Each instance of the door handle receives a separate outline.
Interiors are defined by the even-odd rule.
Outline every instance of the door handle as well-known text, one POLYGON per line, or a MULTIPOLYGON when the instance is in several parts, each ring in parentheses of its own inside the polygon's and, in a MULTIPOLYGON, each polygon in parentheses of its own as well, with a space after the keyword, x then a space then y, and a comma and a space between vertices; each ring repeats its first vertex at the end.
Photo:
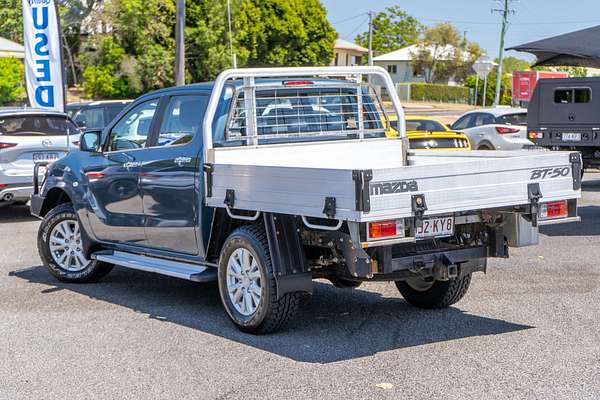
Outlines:
POLYGON ((174 163, 180 167, 184 164, 187 164, 191 162, 191 157, 178 157, 174 159, 174 163))

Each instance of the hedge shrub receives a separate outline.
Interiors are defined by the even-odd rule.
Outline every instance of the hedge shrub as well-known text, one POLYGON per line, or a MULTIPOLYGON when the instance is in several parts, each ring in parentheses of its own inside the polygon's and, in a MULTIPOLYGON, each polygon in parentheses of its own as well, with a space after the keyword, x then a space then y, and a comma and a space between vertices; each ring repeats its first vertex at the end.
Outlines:
POLYGON ((411 83, 411 96, 410 94, 411 100, 418 101, 433 101, 459 103, 469 103, 469 88, 461 86, 450 86, 438 84, 416 83, 411 83))
POLYGON ((0 106, 10 105, 10 104, 25 98, 24 79, 24 67, 22 62, 15 58, 0 58, 0 106))

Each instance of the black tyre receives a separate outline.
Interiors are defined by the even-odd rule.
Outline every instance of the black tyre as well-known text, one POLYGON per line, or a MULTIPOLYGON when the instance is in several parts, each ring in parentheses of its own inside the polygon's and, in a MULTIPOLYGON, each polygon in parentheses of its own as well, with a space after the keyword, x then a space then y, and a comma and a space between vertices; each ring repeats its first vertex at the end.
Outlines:
POLYGON ((218 280, 221 299, 227 313, 230 318, 239 329, 245 332, 256 334, 272 333, 283 328, 294 315, 299 307, 301 292, 287 293, 277 300, 276 287, 267 239, 263 226, 257 225, 240 227, 228 237, 221 251, 219 263, 218 280))
POLYGON ((335 287, 340 288, 355 288, 359 287, 362 283, 361 281, 355 281, 342 278, 336 276, 336 277, 329 278, 331 282, 335 287))
POLYGON ((398 289, 406 301, 412 305, 420 308, 431 309, 435 309, 446 308, 456 303, 464 297, 470 285, 471 279, 471 273, 460 278, 453 279, 446 281, 426 281, 416 277, 406 281, 399 281, 395 282, 398 289))
POLYGON ((38 233, 38 252, 44 264, 53 276, 62 281, 69 282, 93 282, 108 274, 113 268, 112 264, 86 259, 82 250, 81 236, 78 219, 70 202, 58 206, 49 212, 41 223, 38 233))

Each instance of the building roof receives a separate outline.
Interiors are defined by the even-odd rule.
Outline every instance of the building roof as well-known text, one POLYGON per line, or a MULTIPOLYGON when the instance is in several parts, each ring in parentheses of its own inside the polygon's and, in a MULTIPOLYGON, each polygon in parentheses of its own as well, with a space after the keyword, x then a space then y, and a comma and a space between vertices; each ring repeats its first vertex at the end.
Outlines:
POLYGON ((368 49, 365 48, 354 43, 341 39, 337 39, 333 48, 338 49, 351 50, 357 52, 364 53, 368 53, 368 49))
MULTIPOLYGON (((421 45, 417 44, 399 49, 373 58, 373 62, 387 62, 408 61, 412 61, 415 54, 419 52, 421 45)), ((448 45, 443 48, 435 50, 433 46, 426 46, 432 54, 435 51, 437 51, 442 60, 445 56, 450 57, 454 50, 454 46, 448 45)))
POLYGON ((17 43, 4 38, 0 36, 0 57, 9 57, 24 58, 24 51, 25 53, 24 46, 17 43))

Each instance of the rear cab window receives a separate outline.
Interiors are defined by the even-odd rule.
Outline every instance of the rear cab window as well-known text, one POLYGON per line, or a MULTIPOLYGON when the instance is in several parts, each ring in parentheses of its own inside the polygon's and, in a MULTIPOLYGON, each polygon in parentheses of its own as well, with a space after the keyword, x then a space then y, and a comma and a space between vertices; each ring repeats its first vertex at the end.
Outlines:
POLYGON ((65 116, 27 115, 20 115, 18 116, 0 116, 0 135, 5 136, 60 136, 74 134, 80 132, 73 122, 65 116))
POLYGON ((512 114, 507 114, 497 117, 497 123, 501 124, 514 125, 527 125, 527 113, 516 113, 512 114))
POLYGON ((406 120, 406 130, 409 131, 432 132, 445 132, 446 128, 440 123, 436 121, 432 120, 406 120))
MULTIPOLYGON (((315 87, 279 88, 266 90, 257 88, 256 95, 256 125, 259 143, 265 144, 276 143, 354 139, 358 137, 360 118, 364 127, 365 138, 385 137, 384 119, 378 108, 380 103, 363 88, 360 100, 355 88, 334 87, 334 85, 320 86, 315 87), (363 108, 359 115, 359 107, 363 108)), ((246 132, 246 110, 243 92, 240 92, 234 100, 227 128, 226 141, 247 141, 246 132)))
POLYGON ((583 103, 587 103, 591 102, 592 92, 591 88, 583 87, 581 88, 561 88, 555 89, 554 94, 554 102, 560 104, 583 103))

